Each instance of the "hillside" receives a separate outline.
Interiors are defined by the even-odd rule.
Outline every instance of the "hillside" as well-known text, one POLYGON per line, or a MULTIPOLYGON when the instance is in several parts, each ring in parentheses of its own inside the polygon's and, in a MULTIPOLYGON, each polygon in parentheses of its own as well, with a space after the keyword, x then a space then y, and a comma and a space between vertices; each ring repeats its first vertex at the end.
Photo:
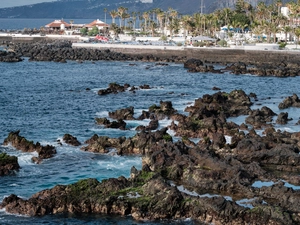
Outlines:
MULTIPOLYGON (((166 10, 170 7, 177 10, 181 14, 192 14, 200 11, 200 4, 201 0, 188 0, 184 1, 180 0, 153 0, 153 3, 142 3, 135 0, 129 0, 127 1, 121 0, 61 0, 60 1, 43 3, 26 6, 0 9, 0 18, 72 18, 76 19, 83 18, 103 18, 103 11, 105 7, 108 11, 115 10, 121 6, 128 8, 131 13, 131 11, 142 12, 156 8, 160 8, 166 10)), ((212 12, 219 8, 230 7, 234 7, 236 0, 204 0, 204 4, 203 12, 208 13, 212 12)), ((256 5, 260 0, 250 0, 250 4, 256 5)), ((272 2, 272 0, 263 0, 268 4, 272 2)), ((106 16, 110 17, 108 12, 106 16)))

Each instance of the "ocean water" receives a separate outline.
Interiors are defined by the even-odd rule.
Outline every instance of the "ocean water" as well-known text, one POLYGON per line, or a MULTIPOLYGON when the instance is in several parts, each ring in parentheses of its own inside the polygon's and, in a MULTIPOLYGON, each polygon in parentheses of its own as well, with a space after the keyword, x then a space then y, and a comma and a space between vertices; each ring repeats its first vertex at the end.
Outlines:
MULTIPOLYGON (((33 194, 44 189, 51 188, 58 184, 69 184, 85 178, 95 178, 100 181, 106 178, 123 176, 129 177, 131 166, 141 169, 141 156, 117 156, 113 154, 97 154, 84 152, 78 147, 73 147, 65 144, 61 146, 56 143, 66 133, 70 133, 83 142, 95 134, 113 137, 125 136, 130 137, 136 133, 135 128, 142 123, 147 125, 148 121, 128 121, 129 130, 123 131, 104 128, 95 124, 95 118, 108 116, 108 112, 126 107, 133 106, 137 115, 148 107, 161 101, 172 101, 174 108, 183 114, 186 107, 205 94, 212 94, 216 92, 211 89, 215 86, 227 92, 237 89, 242 89, 248 94, 252 92, 257 94, 258 99, 252 108, 259 108, 265 105, 271 108, 274 112, 279 113, 278 105, 284 98, 295 93, 300 96, 299 85, 300 77, 289 78, 259 77, 248 75, 243 75, 200 73, 188 73, 182 64, 171 63, 167 66, 156 66, 155 63, 135 62, 136 66, 130 66, 130 62, 108 62, 104 61, 80 63, 69 61, 65 64, 50 62, 30 62, 26 59, 19 63, 0 63, 0 143, 5 139, 10 131, 20 130, 20 134, 28 139, 43 144, 50 144, 55 146, 58 154, 53 158, 43 161, 41 165, 32 164, 31 157, 36 153, 23 153, 10 146, 0 145, 0 152, 6 152, 12 155, 18 156, 21 169, 15 175, 0 177, 0 202, 5 197, 11 194, 15 194, 24 198, 28 198, 33 194), (147 84, 151 86, 151 90, 138 90, 134 93, 127 91, 123 93, 101 96, 97 95, 98 89, 107 88, 112 81, 121 84, 128 83, 132 86, 147 84)), ((128 217, 114 217, 99 215, 52 215, 41 217, 27 217, 7 214, 3 209, 0 213, 0 224, 115 224, 196 224, 192 221, 179 221, 137 222, 128 217)), ((299 120, 300 109, 292 108, 284 111, 294 120, 283 126, 275 125, 279 129, 293 131, 299 131, 300 127, 294 124, 299 120)), ((230 118, 237 123, 244 123, 244 117, 230 118)), ((160 128, 168 125, 171 121, 165 120, 160 122, 160 128)))

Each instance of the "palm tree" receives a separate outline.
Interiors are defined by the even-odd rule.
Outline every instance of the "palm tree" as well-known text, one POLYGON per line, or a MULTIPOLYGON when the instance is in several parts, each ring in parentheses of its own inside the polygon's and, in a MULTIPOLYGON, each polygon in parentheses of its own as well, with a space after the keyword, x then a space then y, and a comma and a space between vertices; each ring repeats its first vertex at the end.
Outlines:
POLYGON ((153 38, 155 35, 155 33, 157 26, 158 28, 157 23, 155 23, 155 22, 151 20, 149 24, 149 29, 151 30, 152 36, 153 38))
POLYGON ((299 27, 295 29, 294 32, 295 36, 297 37, 296 44, 296 48, 297 50, 297 46, 299 41, 300 32, 300 28, 299 27))
POLYGON ((187 37, 190 26, 191 21, 191 17, 189 15, 185 15, 181 17, 181 25, 184 31, 184 36, 186 40, 186 36, 187 37))
POLYGON ((281 13, 281 8, 283 4, 282 1, 283 0, 277 0, 276 3, 276 4, 278 8, 278 13, 277 11, 278 15, 281 13))
POLYGON ((122 24, 123 22, 123 27, 125 27, 126 21, 126 19, 130 18, 130 14, 125 12, 121 15, 122 24))
POLYGON ((72 25, 73 27, 74 20, 70 20, 71 28, 72 31, 72 25))
POLYGON ((224 25, 228 26, 228 25, 230 22, 230 18, 232 14, 232 12, 230 8, 224 8, 221 12, 221 18, 225 19, 224 20, 225 25, 224 23, 224 25))
POLYGON ((149 17, 149 12, 144 12, 142 16, 143 17, 145 21, 145 26, 144 24, 145 27, 144 28, 146 32, 147 28, 147 24, 149 17))
POLYGON ((106 22, 106 18, 107 8, 104 8, 105 18, 105 24, 106 22))
POLYGON ((163 21, 165 17, 165 16, 164 12, 161 12, 157 13, 157 21, 158 19, 160 29, 162 34, 164 34, 164 30, 163 21))
POLYGON ((265 3, 263 2, 259 2, 256 9, 256 14, 258 18, 257 19, 265 20, 268 12, 267 11, 267 7, 265 3))
POLYGON ((276 35, 279 30, 278 26, 275 25, 277 24, 271 23, 270 31, 272 32, 273 38, 273 43, 276 43, 276 35))
POLYGON ((126 13, 126 12, 128 9, 122 6, 120 6, 120 8, 119 6, 117 10, 118 12, 119 20, 120 24, 120 28, 122 28, 122 23, 121 23, 124 17, 124 15, 122 14, 126 13))
POLYGON ((113 9, 110 13, 110 14, 112 18, 112 23, 115 23, 115 19, 118 15, 118 12, 114 10, 113 9))
POLYGON ((289 26, 284 26, 282 29, 285 34, 285 42, 287 42, 287 34, 291 32, 292 30, 293 29, 289 26))
POLYGON ((135 27, 136 29, 135 25, 136 27, 137 13, 138 12, 132 12, 132 16, 133 26, 133 30, 135 33, 135 27))

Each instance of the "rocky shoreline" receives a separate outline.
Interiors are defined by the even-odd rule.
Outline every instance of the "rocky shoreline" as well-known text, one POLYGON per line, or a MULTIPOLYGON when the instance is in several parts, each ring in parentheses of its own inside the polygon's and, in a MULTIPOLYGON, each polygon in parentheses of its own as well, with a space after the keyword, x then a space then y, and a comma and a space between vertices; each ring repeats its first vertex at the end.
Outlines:
MULTIPOLYGON (((208 55, 198 53, 188 49, 192 53, 183 55, 176 51, 170 52, 163 54, 164 50, 156 50, 156 52, 141 53, 131 52, 122 53, 122 49, 115 49, 111 50, 107 49, 87 48, 72 48, 72 42, 57 40, 55 41, 44 41, 28 43, 13 43, 9 45, 10 53, 0 52, 0 61, 7 62, 15 62, 22 61, 22 57, 28 57, 30 61, 51 61, 65 63, 69 60, 74 60, 81 63, 85 61, 97 61, 101 60, 112 61, 136 61, 159 62, 169 62, 184 63, 189 72, 205 72, 220 73, 229 72, 237 75, 246 74, 251 74, 259 76, 271 76, 282 77, 299 76, 300 72, 298 61, 294 59, 292 53, 289 57, 279 52, 272 53, 268 52, 257 52, 261 58, 254 57, 247 59, 244 52, 234 52, 232 56, 222 53, 222 57, 217 54, 221 54, 220 50, 215 50, 215 56, 210 52, 206 52, 208 55), (215 69, 214 64, 220 64, 224 66, 222 69, 215 69), (236 58, 235 62, 229 58, 236 58), (264 54, 269 55, 268 57, 263 57, 264 54)), ((210 51, 214 51, 212 48, 210 51)))
MULTIPOLYGON (((130 178, 121 177, 104 180, 100 182, 94 179, 86 179, 70 185, 58 185, 50 189, 44 190, 35 194, 30 199, 23 199, 13 194, 3 200, 0 207, 10 213, 34 216, 42 216, 47 214, 68 213, 92 213, 130 215, 137 220, 183 219, 190 218, 204 224, 292 224, 300 224, 300 191, 286 185, 300 186, 300 179, 298 175, 300 171, 300 133, 275 130, 272 126, 277 123, 285 123, 288 119, 288 115, 276 115, 272 110, 265 106, 256 110, 251 110, 252 100, 256 98, 255 92, 247 94, 241 90, 234 90, 229 93, 219 91, 212 95, 205 95, 195 101, 193 105, 185 109, 188 115, 179 114, 173 107, 171 102, 160 102, 160 105, 152 105, 137 118, 133 117, 135 108, 130 107, 109 113, 107 120, 135 120, 147 118, 158 122, 162 119, 169 118, 175 121, 168 127, 154 131, 145 127, 133 137, 110 138, 105 136, 94 135, 81 146, 81 150, 104 154, 114 147, 118 155, 130 155, 135 154, 142 155, 142 171, 132 167, 130 178), (244 123, 240 125, 226 121, 230 117, 235 117, 242 115, 247 115, 244 123), (168 128, 183 138, 175 142, 167 132, 168 128), (255 182, 272 182, 269 186, 256 187, 255 182), (264 136, 260 136, 255 132, 254 127, 263 129, 264 136), (189 138, 199 138, 199 142, 192 142, 189 138), (231 136, 230 141, 226 140, 226 136, 231 136)), ((277 106, 281 108, 298 107, 299 100, 297 94, 286 98, 277 106)), ((63 139, 66 143, 77 146, 81 145, 73 135, 66 134, 63 139)), ((11 141, 19 138, 14 137, 11 141)))

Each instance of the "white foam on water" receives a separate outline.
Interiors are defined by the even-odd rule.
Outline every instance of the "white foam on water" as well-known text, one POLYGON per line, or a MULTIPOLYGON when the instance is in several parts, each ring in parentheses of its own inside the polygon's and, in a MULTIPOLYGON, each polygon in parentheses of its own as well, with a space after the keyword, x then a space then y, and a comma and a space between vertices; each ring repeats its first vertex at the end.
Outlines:
POLYGON ((34 152, 30 153, 22 153, 17 155, 18 159, 18 162, 21 167, 27 165, 34 165, 36 164, 32 161, 32 157, 38 157, 38 153, 37 152, 34 152))
POLYGON ((99 88, 93 88, 90 90, 96 94, 98 94, 99 89, 100 90, 103 90, 107 88, 108 87, 103 87, 99 88))
POLYGON ((105 168, 107 170, 121 170, 130 168, 132 166, 139 167, 137 168, 138 170, 141 166, 142 162, 141 157, 128 157, 116 155, 113 155, 109 157, 109 158, 97 161, 97 163, 101 168, 105 168))
POLYGON ((109 117, 109 112, 107 111, 103 111, 99 112, 96 112, 96 116, 101 118, 105 117, 109 117))
POLYGON ((232 138, 231 136, 225 135, 226 142, 227 144, 231 144, 232 138))
POLYGON ((173 137, 174 137, 176 133, 174 133, 176 132, 170 129, 169 130, 168 128, 167 133, 173 137))
POLYGON ((125 120, 126 124, 126 127, 130 128, 130 130, 135 130, 138 126, 142 125, 143 126, 148 126, 151 120, 149 119, 145 119, 143 120, 125 120))

